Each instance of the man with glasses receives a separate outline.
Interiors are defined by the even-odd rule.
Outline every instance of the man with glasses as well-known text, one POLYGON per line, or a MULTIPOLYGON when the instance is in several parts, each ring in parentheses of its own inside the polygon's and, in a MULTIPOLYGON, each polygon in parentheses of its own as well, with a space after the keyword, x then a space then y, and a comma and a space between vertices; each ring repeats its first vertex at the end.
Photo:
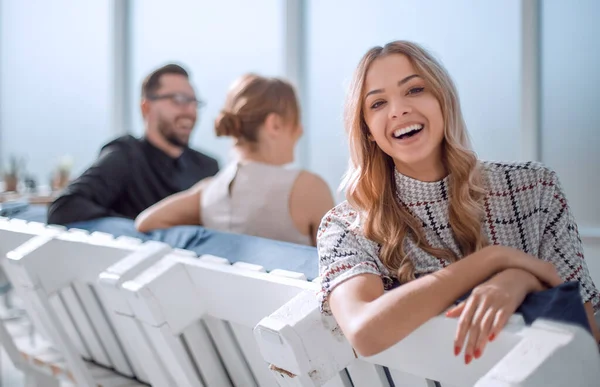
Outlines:
POLYGON ((188 147, 189 139, 196 122, 197 112, 202 103, 197 99, 186 70, 176 64, 169 64, 156 70, 145 79, 142 86, 141 110, 145 125, 145 136, 139 139, 129 135, 118 138, 105 145, 95 163, 78 178, 72 182, 50 206, 48 212, 48 223, 65 225, 75 222, 110 216, 134 219, 140 212, 171 194, 187 189, 204 178, 215 175, 218 171, 218 164, 216 160, 188 147))

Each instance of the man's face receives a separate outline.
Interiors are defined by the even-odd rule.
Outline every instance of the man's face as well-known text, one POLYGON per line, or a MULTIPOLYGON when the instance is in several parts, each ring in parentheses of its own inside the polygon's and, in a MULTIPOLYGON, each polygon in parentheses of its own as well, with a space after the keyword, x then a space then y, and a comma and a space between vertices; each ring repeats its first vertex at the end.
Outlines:
POLYGON ((147 118, 149 128, 155 128, 162 137, 170 143, 178 147, 185 147, 188 145, 190 136, 196 122, 198 104, 194 90, 186 77, 182 75, 174 74, 165 74, 160 77, 160 85, 158 90, 147 97, 148 103, 148 109, 147 118))

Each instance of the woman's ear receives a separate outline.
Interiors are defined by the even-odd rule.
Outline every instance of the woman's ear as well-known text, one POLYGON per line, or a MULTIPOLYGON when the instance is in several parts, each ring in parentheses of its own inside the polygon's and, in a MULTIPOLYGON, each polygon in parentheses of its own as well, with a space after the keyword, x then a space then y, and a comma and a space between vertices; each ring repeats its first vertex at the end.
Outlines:
POLYGON ((264 132, 270 135, 277 135, 281 132, 282 126, 282 122, 281 118, 278 114, 274 113, 271 113, 267 115, 267 116, 264 123, 264 132))

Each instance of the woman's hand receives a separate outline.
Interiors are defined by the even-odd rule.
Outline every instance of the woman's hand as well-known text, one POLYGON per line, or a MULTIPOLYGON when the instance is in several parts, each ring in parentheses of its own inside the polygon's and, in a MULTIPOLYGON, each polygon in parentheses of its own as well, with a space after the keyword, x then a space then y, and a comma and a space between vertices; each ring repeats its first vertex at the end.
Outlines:
POLYGON ((527 294, 533 291, 541 291, 543 287, 538 279, 532 274, 525 270, 519 269, 507 269, 497 274, 489 280, 474 288, 469 297, 456 306, 447 311, 446 317, 459 318, 458 326, 454 342, 456 355, 460 354, 466 339, 465 354, 465 363, 469 364, 473 358, 479 358, 482 354, 488 341, 492 341, 501 331, 510 317, 518 308, 527 294))

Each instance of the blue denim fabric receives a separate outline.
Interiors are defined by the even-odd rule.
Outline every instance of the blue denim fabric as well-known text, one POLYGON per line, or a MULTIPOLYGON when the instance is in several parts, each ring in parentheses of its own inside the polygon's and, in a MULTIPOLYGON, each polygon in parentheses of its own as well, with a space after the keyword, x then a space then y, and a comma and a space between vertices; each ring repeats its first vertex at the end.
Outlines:
MULTIPOLYGON (((526 324, 530 325, 539 318, 579 325, 591 333, 591 330, 580 293, 579 282, 573 281, 566 282, 556 287, 543 291, 528 294, 516 312, 522 315, 526 324)), ((470 294, 470 292, 455 302, 458 303, 467 298, 470 294)))
POLYGON ((579 325, 591 333, 591 330, 587 316, 580 293, 580 286, 579 282, 571 281, 562 284, 554 288, 540 292, 529 294, 518 309, 517 312, 522 314, 526 323, 530 324, 537 319, 541 318, 579 325))
MULTIPOLYGON (((68 225, 69 228, 79 228, 91 232, 95 231, 109 233, 115 236, 126 236, 135 237, 145 241, 152 240, 164 242, 176 248, 187 249, 195 252, 199 255, 208 254, 226 258, 232 262, 241 261, 261 265, 268 271, 275 269, 282 269, 304 273, 310 281, 318 276, 318 257, 316 248, 250 236, 216 231, 197 226, 179 226, 161 230, 157 230, 146 234, 136 231, 133 220, 122 218, 102 218, 89 221, 78 222, 68 225)), ((24 210, 13 217, 31 221, 46 222, 46 213, 45 206, 30 205, 24 210)))
POLYGON ((318 276, 318 257, 316 248, 245 235, 229 233, 211 230, 198 226, 178 226, 162 230, 157 230, 146 234, 136 231, 132 220, 120 218, 103 218, 90 221, 74 223, 68 226, 87 230, 91 232, 97 231, 109 233, 116 236, 127 236, 139 238, 143 240, 151 240, 164 242, 175 248, 188 249, 199 255, 208 254, 226 258, 233 263, 239 261, 261 265, 268 271, 275 269, 282 269, 304 273, 310 281, 318 276))

